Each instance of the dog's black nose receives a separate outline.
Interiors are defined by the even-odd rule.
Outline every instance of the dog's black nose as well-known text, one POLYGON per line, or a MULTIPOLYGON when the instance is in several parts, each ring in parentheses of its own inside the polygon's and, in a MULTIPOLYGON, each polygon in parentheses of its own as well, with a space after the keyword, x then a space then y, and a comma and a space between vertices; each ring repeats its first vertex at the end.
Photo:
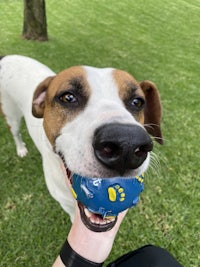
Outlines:
POLYGON ((128 170, 138 168, 144 161, 147 157, 148 152, 152 150, 153 146, 153 142, 145 130, 141 127, 137 125, 124 124, 116 123, 108 124, 99 127, 95 132, 93 142, 94 153, 97 159, 103 164, 109 168, 118 171, 122 175, 128 170))

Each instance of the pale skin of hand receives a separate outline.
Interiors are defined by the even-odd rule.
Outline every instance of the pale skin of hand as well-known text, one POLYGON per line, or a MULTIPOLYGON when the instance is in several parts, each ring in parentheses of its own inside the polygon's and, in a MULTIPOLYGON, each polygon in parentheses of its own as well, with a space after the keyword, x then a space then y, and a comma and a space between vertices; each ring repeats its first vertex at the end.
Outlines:
MULTIPOLYGON (((126 215, 127 211, 122 212, 118 215, 118 219, 116 225, 110 230, 106 232, 102 232, 98 233, 90 230, 83 224, 80 217, 80 213, 78 208, 76 204, 75 219, 68 236, 68 241, 73 250, 80 255, 88 260, 98 263, 104 262, 110 253, 112 248, 115 237, 119 229, 121 223, 126 215)), ((60 256, 58 256, 52 267, 65 267, 60 258, 60 256)))
MULTIPOLYGON (((104 262, 110 253, 112 248, 115 237, 124 218, 127 212, 127 210, 120 213, 118 217, 117 221, 115 225, 111 230, 104 232, 94 232, 88 229, 83 223, 80 216, 80 212, 76 200, 74 205, 76 206, 75 213, 75 218, 67 238, 68 242, 73 250, 81 256, 88 260, 98 263, 104 262)), ((60 256, 58 256, 52 267, 65 267, 60 258, 60 256)), ((68 179, 66 179, 66 186, 71 187, 68 179)), ((65 168, 61 162, 61 167, 65 174, 65 168)))

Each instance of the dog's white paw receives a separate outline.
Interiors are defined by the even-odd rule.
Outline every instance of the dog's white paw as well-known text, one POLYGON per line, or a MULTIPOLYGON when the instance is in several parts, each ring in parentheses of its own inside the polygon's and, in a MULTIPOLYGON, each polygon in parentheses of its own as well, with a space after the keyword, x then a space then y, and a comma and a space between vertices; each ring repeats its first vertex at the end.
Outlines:
POLYGON ((18 148, 17 146, 17 155, 22 158, 26 156, 28 152, 27 148, 26 147, 24 143, 22 146, 21 144, 18 148))

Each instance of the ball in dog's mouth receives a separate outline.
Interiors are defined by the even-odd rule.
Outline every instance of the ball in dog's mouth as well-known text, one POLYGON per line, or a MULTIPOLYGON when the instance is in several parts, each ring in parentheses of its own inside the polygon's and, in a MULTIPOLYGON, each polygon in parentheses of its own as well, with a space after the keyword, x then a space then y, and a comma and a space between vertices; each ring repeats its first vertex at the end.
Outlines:
MULTIPOLYGON (((103 232, 108 231, 113 228, 117 221, 117 216, 113 216, 105 217, 105 218, 99 214, 97 214, 88 210, 86 206, 81 203, 81 202, 77 200, 78 205, 80 212, 81 219, 85 226, 92 231, 97 232, 103 232)), ((58 154, 64 166, 65 170, 65 174, 71 185, 72 185, 73 174, 69 169, 67 166, 64 156, 61 152, 56 153, 58 154)), ((72 189, 72 193, 74 196, 74 192, 72 189)))
POLYGON ((66 174, 70 182, 71 186, 72 193, 74 197, 77 201, 82 221, 86 227, 95 232, 103 232, 108 231, 113 228, 117 221, 117 217, 119 213, 129 208, 135 206, 138 202, 140 193, 144 190, 143 179, 143 175, 134 177, 128 177, 98 178, 84 177, 78 174, 73 174, 68 168, 63 155, 59 153, 60 158, 61 158, 65 168, 66 174))

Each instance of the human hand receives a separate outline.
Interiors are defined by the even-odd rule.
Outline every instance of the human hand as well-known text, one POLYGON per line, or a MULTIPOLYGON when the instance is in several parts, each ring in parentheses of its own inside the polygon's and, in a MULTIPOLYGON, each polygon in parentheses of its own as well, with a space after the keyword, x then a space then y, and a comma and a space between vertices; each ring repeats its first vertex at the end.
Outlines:
MULTIPOLYGON (((68 238, 68 242, 73 250, 78 254, 84 258, 93 262, 97 263, 101 263, 105 261, 109 254, 112 248, 115 237, 124 218, 127 212, 127 210, 120 213, 118 217, 117 221, 115 225, 111 230, 104 232, 95 232, 88 229, 83 223, 81 219, 80 212, 78 206, 76 205, 75 217, 74 222, 69 233, 68 238)), ((59 255, 52 267, 63 267, 65 266, 62 262, 59 255)))
POLYGON ((80 214, 78 207, 76 207, 75 218, 74 222, 68 236, 68 241, 73 250, 77 252, 78 254, 91 261, 97 262, 99 263, 104 261, 108 256, 112 248, 115 237, 124 218, 127 212, 127 210, 119 214, 118 217, 117 221, 115 225, 111 230, 104 232, 95 232, 88 229, 83 223, 81 219, 80 214))

